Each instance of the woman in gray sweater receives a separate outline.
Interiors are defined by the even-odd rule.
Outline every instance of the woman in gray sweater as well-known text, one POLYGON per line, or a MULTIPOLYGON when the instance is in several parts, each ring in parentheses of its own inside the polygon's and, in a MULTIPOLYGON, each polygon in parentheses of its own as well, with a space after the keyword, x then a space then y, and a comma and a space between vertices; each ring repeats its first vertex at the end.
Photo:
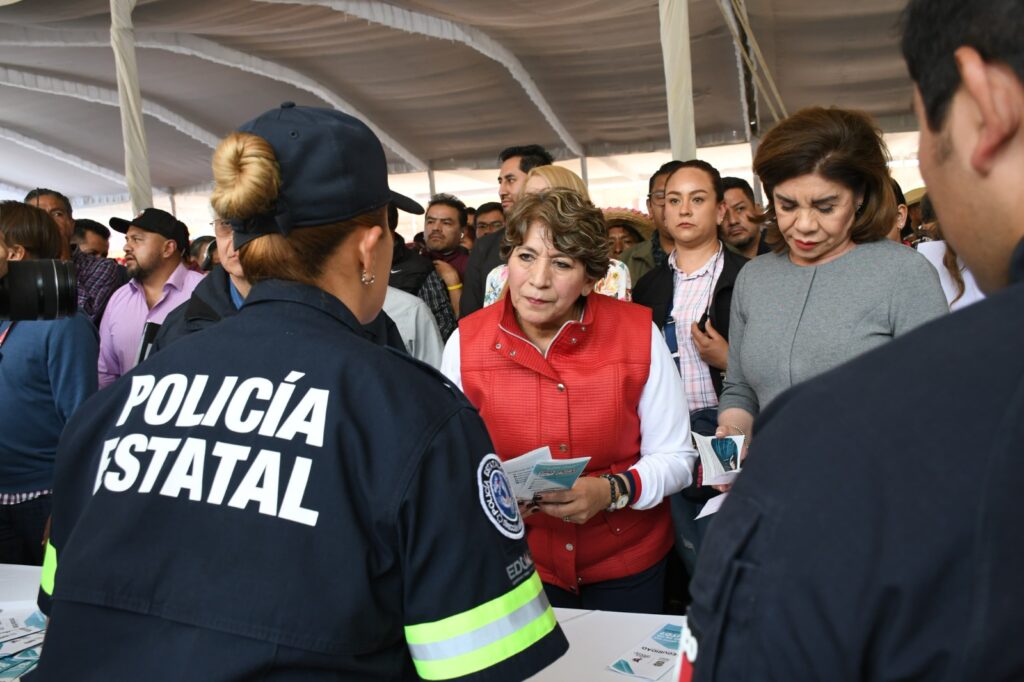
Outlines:
POLYGON ((769 200, 767 239, 774 252, 755 258, 740 273, 733 293, 728 366, 720 403, 718 435, 751 435, 755 415, 786 388, 835 367, 948 311, 936 273, 924 257, 909 248, 884 239, 898 218, 886 160, 887 154, 881 134, 866 114, 838 109, 811 108, 798 112, 768 132, 758 150, 753 166, 765 187, 769 200))

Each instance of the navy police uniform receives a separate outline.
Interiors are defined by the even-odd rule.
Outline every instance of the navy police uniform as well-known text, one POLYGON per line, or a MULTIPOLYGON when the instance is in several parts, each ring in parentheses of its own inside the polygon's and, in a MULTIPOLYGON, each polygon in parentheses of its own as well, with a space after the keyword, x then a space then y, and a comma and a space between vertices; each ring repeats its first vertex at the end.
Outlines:
POLYGON ((368 340, 351 312, 333 296, 308 285, 272 280, 256 284, 240 313, 172 344, 85 404, 68 425, 58 453, 52 531, 42 589, 52 596, 50 627, 35 680, 224 680, 523 679, 549 664, 567 649, 523 539, 524 526, 480 417, 463 396, 428 366, 368 340))
POLYGON ((691 588, 693 599, 687 623, 700 645, 683 647, 695 661, 694 680, 1024 680, 1024 649, 1018 639, 1024 628, 1024 551, 1019 520, 1020 492, 1024 484, 1024 365, 1024 241, 1015 250, 1009 287, 981 302, 925 326, 857 360, 784 393, 759 418, 747 466, 709 529, 691 588), (895 406, 918 406, 915 419, 898 419, 895 406))

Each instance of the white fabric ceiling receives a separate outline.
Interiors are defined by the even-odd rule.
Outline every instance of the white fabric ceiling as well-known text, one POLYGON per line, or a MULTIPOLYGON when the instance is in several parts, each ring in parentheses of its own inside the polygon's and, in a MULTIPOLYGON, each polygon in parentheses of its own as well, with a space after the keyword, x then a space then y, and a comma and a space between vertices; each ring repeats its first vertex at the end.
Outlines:
MULTIPOLYGON (((209 182, 210 141, 280 101, 348 109, 376 127, 385 140, 393 171, 495 167, 495 153, 506 145, 539 142, 563 158, 668 149, 669 141, 657 0, 395 0, 390 4, 348 0, 140 0, 133 17, 154 189, 181 191, 209 182)), ((113 57, 109 37, 109 0, 25 0, 0 8, 0 185, 10 191, 46 185, 80 198, 124 194, 123 156, 113 57)), ((789 112, 814 103, 866 109, 889 131, 912 129, 910 86, 898 49, 896 28, 901 0, 746 0, 752 27, 789 112)), ((689 9, 697 139, 700 146, 747 140, 737 56, 720 8, 730 0, 691 0, 689 9)), ((761 106, 762 129, 772 122, 761 106)))

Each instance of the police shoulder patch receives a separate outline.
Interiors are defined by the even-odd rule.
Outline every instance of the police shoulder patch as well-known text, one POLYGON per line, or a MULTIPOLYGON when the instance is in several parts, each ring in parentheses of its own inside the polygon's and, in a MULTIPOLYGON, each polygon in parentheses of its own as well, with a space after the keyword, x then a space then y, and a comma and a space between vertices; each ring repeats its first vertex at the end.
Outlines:
POLYGON ((478 482, 480 501, 488 520, 504 535, 511 539, 522 539, 525 534, 525 524, 519 512, 517 501, 512 492, 512 488, 499 459, 495 454, 488 454, 482 460, 478 468, 478 482))

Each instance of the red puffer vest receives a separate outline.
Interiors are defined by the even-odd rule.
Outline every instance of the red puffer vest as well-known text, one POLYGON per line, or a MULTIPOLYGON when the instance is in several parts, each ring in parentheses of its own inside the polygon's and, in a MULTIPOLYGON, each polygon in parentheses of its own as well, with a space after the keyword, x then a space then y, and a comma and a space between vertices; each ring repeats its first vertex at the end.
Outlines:
MULTIPOLYGON (((568 322, 551 344, 545 357, 527 339, 517 323, 509 297, 460 321, 461 378, 465 394, 481 413, 499 457, 506 460, 547 444, 555 458, 592 457, 584 476, 625 471, 639 459, 640 441, 639 400, 649 375, 652 326, 650 309, 599 295, 590 295, 581 321, 568 322)), ((667 553, 673 541, 668 505, 664 502, 651 510, 639 511, 628 508, 611 513, 602 511, 584 525, 571 524, 538 512, 527 519, 529 546, 543 581, 574 592, 581 585, 630 576, 651 567, 667 553)))

